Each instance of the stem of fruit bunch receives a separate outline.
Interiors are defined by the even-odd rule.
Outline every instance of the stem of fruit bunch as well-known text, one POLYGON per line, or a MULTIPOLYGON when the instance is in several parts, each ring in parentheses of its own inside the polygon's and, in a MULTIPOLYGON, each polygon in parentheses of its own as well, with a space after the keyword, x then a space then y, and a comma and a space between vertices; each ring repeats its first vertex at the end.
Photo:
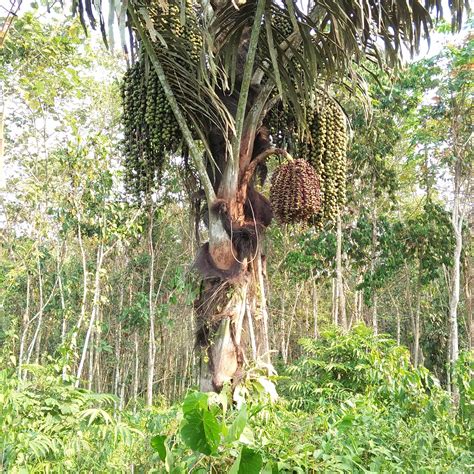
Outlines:
POLYGON ((285 150, 280 148, 269 148, 258 155, 251 162, 248 166, 241 180, 241 186, 247 186, 256 169, 258 165, 264 161, 269 157, 273 155, 282 156, 289 161, 293 159, 291 155, 285 150))

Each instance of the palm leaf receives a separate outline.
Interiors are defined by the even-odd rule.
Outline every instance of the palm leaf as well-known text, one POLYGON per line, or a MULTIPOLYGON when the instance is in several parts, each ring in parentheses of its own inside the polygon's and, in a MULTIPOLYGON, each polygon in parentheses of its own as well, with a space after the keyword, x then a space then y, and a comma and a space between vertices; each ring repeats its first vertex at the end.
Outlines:
MULTIPOLYGON (((265 9, 266 26, 261 31, 256 57, 254 79, 265 85, 255 99, 255 108, 249 107, 246 126, 256 127, 262 119, 260 112, 268 109, 273 88, 277 91, 280 99, 290 104, 299 122, 304 126, 305 110, 301 105, 310 100, 316 86, 332 82, 365 94, 365 86, 359 67, 366 60, 397 65, 404 49, 413 55, 418 49, 423 38, 428 36, 433 20, 442 17, 441 0, 327 0, 309 1, 307 10, 303 11, 294 0, 277 1, 268 0, 265 9), (291 21, 293 31, 289 37, 283 38, 275 25, 268 25, 269 19, 277 14, 291 21)), ((141 41, 134 24, 124 13, 129 1, 141 13, 141 29, 153 43, 158 59, 163 65, 165 75, 184 115, 194 125, 196 136, 205 141, 210 124, 221 130, 224 139, 235 126, 232 114, 222 101, 222 93, 233 93, 239 87, 246 54, 246 38, 254 20, 257 2, 250 0, 236 9, 232 1, 220 2, 215 12, 196 4, 203 46, 198 63, 188 55, 186 41, 165 27, 153 24, 150 12, 160 8, 165 11, 171 2, 144 0, 109 0, 109 9, 115 9, 124 46, 124 21, 128 21, 130 54, 137 54, 136 43, 141 41)), ((82 24, 88 23, 94 29, 99 25, 105 42, 113 30, 110 15, 106 26, 102 13, 102 0, 73 0, 73 12, 79 16, 82 24)), ((469 2, 465 0, 449 0, 453 31, 460 29, 464 13, 469 10, 469 2)), ((181 7, 180 21, 184 25, 188 20, 185 13, 184 0, 176 0, 175 4, 181 7)))

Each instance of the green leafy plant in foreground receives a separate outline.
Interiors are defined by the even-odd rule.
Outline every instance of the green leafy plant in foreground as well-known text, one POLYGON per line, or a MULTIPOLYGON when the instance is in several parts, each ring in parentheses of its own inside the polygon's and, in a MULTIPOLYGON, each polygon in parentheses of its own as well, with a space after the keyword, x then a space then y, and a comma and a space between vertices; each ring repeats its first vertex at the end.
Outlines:
POLYGON ((20 380, 10 369, 0 370, 0 470, 11 473, 22 472, 117 472, 126 471, 133 460, 138 466, 141 461, 139 451, 143 451, 144 433, 125 417, 121 419, 114 416, 114 405, 115 397, 107 394, 99 394, 74 387, 74 381, 67 378, 63 380, 60 367, 54 364, 48 366, 23 366, 28 375, 20 380))
MULTIPOLYGON (((449 396, 439 385, 436 379, 424 368, 415 369, 410 362, 407 349, 396 345, 392 339, 384 335, 377 336, 365 326, 358 326, 346 335, 335 329, 325 332, 320 340, 301 340, 304 354, 297 363, 289 367, 279 387, 283 396, 274 404, 250 397, 234 408, 226 395, 191 393, 184 401, 173 424, 160 427, 160 434, 152 438, 152 445, 159 454, 158 468, 168 472, 278 472, 285 473, 302 472, 393 472, 460 473, 470 469, 474 460, 469 448, 469 423, 452 403, 449 396)), ((463 406, 472 405, 472 394, 465 388, 463 406)), ((466 363, 460 369, 467 388, 466 363)))
POLYGON ((463 353, 454 373, 459 389, 459 405, 453 404, 449 395, 426 370, 412 368, 406 350, 384 335, 376 336, 366 327, 358 326, 346 335, 332 329, 322 334, 320 340, 302 340, 303 356, 280 377, 280 398, 275 400, 275 386, 255 369, 232 396, 228 387, 221 394, 190 392, 181 404, 138 410, 135 415, 126 410, 117 412, 115 397, 74 388, 74 380, 63 379, 60 364, 52 363, 47 366, 24 366, 21 380, 13 370, 0 370, 0 466, 3 471, 11 473, 118 472, 181 473, 360 473, 461 473, 472 471, 474 463, 470 442, 473 399, 472 380, 472 354, 463 353))
POLYGON ((222 394, 192 392, 187 395, 181 407, 181 421, 179 429, 167 435, 157 435, 152 437, 151 444, 165 466, 166 472, 206 472, 210 470, 214 472, 245 473, 251 474, 261 472, 263 460, 262 456, 254 446, 254 435, 249 425, 249 417, 256 413, 250 412, 246 403, 241 403, 239 408, 229 408, 228 394, 225 390, 222 394))

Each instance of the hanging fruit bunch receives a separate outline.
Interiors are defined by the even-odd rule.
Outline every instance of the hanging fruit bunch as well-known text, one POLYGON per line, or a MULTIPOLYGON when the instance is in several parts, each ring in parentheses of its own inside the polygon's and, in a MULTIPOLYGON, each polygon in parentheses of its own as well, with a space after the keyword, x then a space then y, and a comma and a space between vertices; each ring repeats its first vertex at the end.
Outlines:
POLYGON ((307 158, 320 177, 321 189, 321 210, 313 219, 313 223, 318 226, 322 226, 327 221, 335 221, 345 204, 346 194, 346 163, 347 139, 346 118, 340 106, 331 98, 319 98, 316 112, 309 123, 310 139, 307 145, 307 158))
POLYGON ((320 229, 326 222, 334 222, 344 206, 346 190, 346 155, 347 141, 346 118, 340 106, 332 99, 325 97, 318 97, 318 103, 308 122, 309 134, 307 139, 303 140, 294 132, 294 139, 292 146, 304 159, 294 160, 279 166, 273 174, 270 192, 270 198, 276 218, 282 223, 309 222, 320 229))
MULTIPOLYGON (((139 197, 150 192, 161 175, 166 158, 177 151, 182 141, 181 132, 153 66, 143 51, 133 66, 125 73, 121 87, 121 92, 123 109, 122 120, 124 128, 123 150, 125 161, 125 180, 129 191, 139 197)), ((199 62, 201 46, 201 37, 198 31, 196 18, 192 5, 188 1, 184 24, 182 24, 179 7, 170 4, 166 12, 155 6, 150 13, 156 31, 171 32, 167 54, 178 48, 180 52, 184 50, 188 53, 181 57, 181 65, 189 70, 189 64, 199 62)), ((157 43, 157 55, 162 54, 162 46, 157 43)))
POLYGON ((320 198, 320 185, 318 176, 312 166, 304 159, 291 160, 279 166, 275 171, 272 176, 270 192, 270 200, 274 214, 277 219, 280 223, 296 223, 300 222, 305 223, 313 216, 319 212, 321 203, 320 198))

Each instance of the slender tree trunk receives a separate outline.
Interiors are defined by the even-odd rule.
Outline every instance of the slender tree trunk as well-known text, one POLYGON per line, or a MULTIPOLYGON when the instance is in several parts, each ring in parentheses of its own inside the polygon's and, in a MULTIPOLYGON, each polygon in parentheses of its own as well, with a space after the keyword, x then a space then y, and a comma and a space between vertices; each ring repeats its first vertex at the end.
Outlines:
POLYGON ((94 369, 94 362, 95 342, 94 340, 96 336, 96 333, 94 329, 93 329, 90 340, 89 361, 87 383, 87 388, 88 390, 92 390, 93 377, 94 369))
POLYGON ((261 356, 263 361, 267 364, 271 364, 268 319, 267 302, 265 284, 265 273, 263 261, 264 258, 259 251, 255 261, 256 263, 254 270, 257 274, 259 294, 260 298, 259 299, 262 327, 261 334, 262 348, 262 352, 261 356))
POLYGON ((78 387, 79 386, 89 346, 99 308, 101 287, 100 284, 100 277, 102 265, 104 249, 103 248, 103 242, 98 246, 96 261, 96 267, 94 287, 94 292, 91 315, 88 328, 87 330, 81 357, 76 375, 77 379, 74 386, 78 387))
POLYGON ((0 190, 2 190, 5 186, 4 160, 4 121, 5 113, 4 102, 3 85, 0 81, 0 190))
POLYGON ((337 303, 337 289, 336 278, 332 278, 332 317, 333 325, 337 326, 339 321, 338 315, 338 311, 339 309, 337 303))
POLYGON ((146 406, 151 407, 153 403, 153 388, 155 369, 156 343, 155 338, 155 310, 154 275, 155 251, 153 237, 154 207, 151 202, 149 213, 149 222, 148 239, 150 260, 149 279, 149 327, 148 350, 147 379, 146 406))
POLYGON ((73 357, 76 358, 77 348, 77 341, 78 335, 82 327, 85 317, 87 304, 88 282, 87 258, 82 237, 81 223, 79 222, 78 226, 77 233, 78 242, 81 254, 82 272, 83 280, 82 293, 82 297, 80 315, 75 328, 72 335, 71 342, 71 348, 73 357))
POLYGON ((27 363, 29 363, 34 349, 39 346, 38 337, 41 331, 44 313, 44 309, 43 284, 43 278, 40 259, 38 254, 37 259, 38 285, 39 299, 39 309, 37 314, 38 318, 37 326, 28 350, 27 357, 27 363))
POLYGON ((420 363, 420 345, 421 329, 420 325, 421 321, 420 319, 421 307, 421 290, 420 277, 418 277, 417 291, 416 302, 416 308, 414 318, 414 366, 418 367, 420 363))
MULTIPOLYGON (((281 352, 284 363, 286 364, 287 360, 287 356, 285 352, 285 347, 286 327, 285 322, 286 320, 285 299, 284 295, 281 295, 281 305, 280 322, 281 320, 280 327, 280 331, 276 331, 280 333, 281 341, 280 339, 281 352)), ((285 272, 285 277, 286 277, 286 273, 285 272)), ((286 278, 285 279, 286 282, 286 278)))
POLYGON ((340 321, 343 331, 347 331, 348 328, 347 323, 346 308, 346 304, 344 286, 343 280, 342 261, 342 220, 340 215, 338 215, 337 220, 337 239, 336 262, 336 293, 338 313, 340 321))
MULTIPOLYGON (((122 359, 121 355, 122 349, 122 324, 120 319, 117 324, 117 334, 115 340, 115 359, 114 382, 114 386, 113 393, 117 396, 119 395, 120 373, 121 373, 122 359)), ((124 294, 124 288, 121 284, 119 303, 119 314, 121 314, 123 310, 124 294)), ((129 290, 129 305, 131 304, 132 298, 132 287, 130 283, 129 290)))
POLYGON ((285 352, 288 359, 291 337, 292 329, 295 319, 296 321, 297 315, 297 310, 300 298, 304 288, 304 283, 302 283, 297 286, 296 295, 293 306, 288 331, 287 337, 286 348, 285 352))
POLYGON ((134 370, 133 393, 133 409, 134 415, 137 411, 138 397, 139 372, 139 344, 138 331, 134 331, 134 370))
MULTIPOLYGON (((58 274, 58 283, 60 295, 61 309, 62 314, 61 333, 61 346, 64 347, 66 343, 67 325, 67 317, 65 300, 64 295, 64 291, 61 274, 61 270, 58 261, 58 266, 57 270, 58 274)), ((66 359, 64 360, 64 364, 62 370, 62 377, 64 381, 67 374, 67 368, 69 361, 69 354, 66 354, 66 359)))
MULTIPOLYGON (((465 257, 464 274, 464 292, 466 303, 466 331, 468 339, 468 344, 469 350, 474 349, 474 312, 473 297, 471 288, 474 277, 473 265, 469 257, 465 257)), ((466 244, 469 249, 469 242, 466 244)))
POLYGON ((30 315, 31 281, 30 273, 28 271, 27 276, 26 301, 25 310, 23 316, 22 334, 20 339, 20 343, 18 361, 18 378, 22 380, 22 367, 26 340, 28 336, 29 322, 30 315))
MULTIPOLYGON (((371 275, 373 279, 375 271, 375 267, 377 255, 377 209, 376 207, 375 196, 373 200, 372 219, 372 232, 371 255, 371 261, 370 265, 371 275)), ((377 312, 378 308, 378 304, 376 290, 373 286, 373 280, 372 283, 372 297, 371 320, 373 329, 375 334, 378 334, 378 316, 377 312)))
POLYGON ((118 389, 120 382, 120 374, 121 360, 122 360, 121 356, 121 352, 122 332, 121 322, 119 322, 117 332, 118 332, 116 340, 115 353, 115 365, 114 388, 114 394, 118 396, 118 389))
POLYGON ((358 323, 360 319, 359 308, 359 290, 355 289, 354 290, 354 305, 353 318, 354 324, 357 324, 358 323))
MULTIPOLYGON (((463 215, 460 208, 461 180, 461 160, 458 158, 455 165, 454 188, 454 201, 451 220, 455 239, 455 245, 453 257, 453 262, 451 284, 451 289, 449 309, 449 330, 451 347, 450 350, 450 360, 451 370, 457 361, 459 356, 458 316, 458 308, 460 296, 460 273, 462 245, 462 235, 463 215)), ((453 383, 453 394, 457 396, 457 387, 453 383)))
POLYGON ((318 320, 319 306, 319 298, 317 284, 313 277, 312 280, 312 299, 313 321, 313 337, 318 340, 319 334, 318 320))
POLYGON ((399 307, 395 300, 395 299, 392 294, 393 293, 389 293, 391 301, 392 301, 392 308, 394 308, 396 313, 396 335, 397 345, 400 345, 401 341, 401 319, 399 307))

